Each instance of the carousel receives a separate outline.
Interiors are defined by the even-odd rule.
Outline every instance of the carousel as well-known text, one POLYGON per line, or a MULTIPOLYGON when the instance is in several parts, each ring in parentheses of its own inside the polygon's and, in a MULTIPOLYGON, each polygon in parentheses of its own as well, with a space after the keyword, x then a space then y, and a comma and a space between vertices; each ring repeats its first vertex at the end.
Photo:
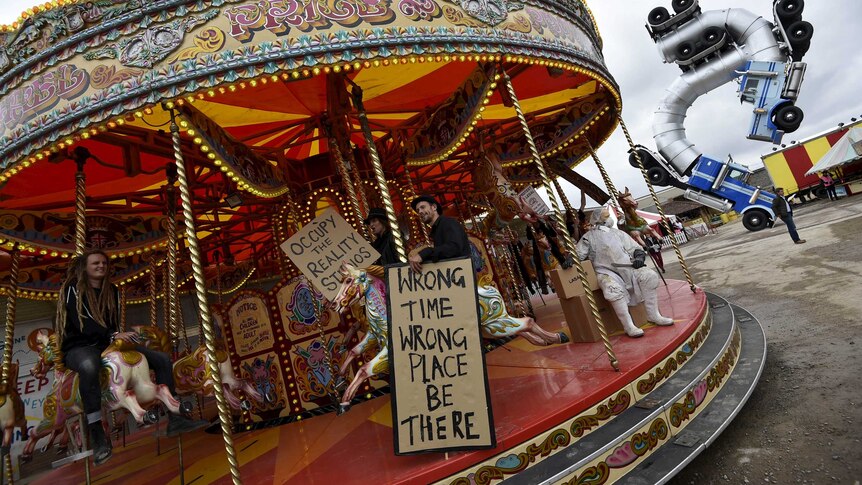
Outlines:
MULTIPOLYGON (((0 264, 6 313, 0 404, 4 481, 27 478, 31 483, 497 483, 609 483, 636 478, 665 481, 713 441, 744 403, 759 376, 766 343, 755 318, 695 285, 676 246, 687 281, 666 280, 659 290, 659 306, 675 323, 657 328, 632 310, 646 336, 631 340, 611 314, 589 264, 574 258, 567 289, 557 280, 557 296, 529 292, 528 282, 538 271, 559 278, 551 258, 538 270, 522 257, 519 218, 525 189, 544 188, 551 200, 549 223, 565 229, 564 212, 574 210, 558 184, 561 177, 597 201, 624 209, 627 203, 594 151, 623 123, 618 86, 602 61, 602 38, 586 4, 578 0, 364 0, 318 1, 60 0, 30 10, 0 31, 0 264), (281 245, 327 211, 336 211, 362 238, 372 238, 364 222, 371 208, 384 209, 399 260, 430 244, 429 229, 411 209, 412 199, 428 193, 467 229, 477 285, 494 290, 511 318, 537 322, 532 335, 565 335, 538 347, 527 335, 483 342, 495 446, 399 456, 394 453, 391 391, 387 369, 361 370, 379 356, 383 342, 355 350, 376 323, 358 303, 341 310, 283 251, 281 245), (50 352, 53 310, 69 261, 89 249, 102 249, 110 258, 112 282, 120 288, 120 327, 172 356, 178 392, 212 427, 173 438, 164 436, 159 403, 105 407, 114 447, 112 460, 95 468, 81 434, 81 409, 50 352), (592 182, 573 171, 589 156, 600 167, 603 180, 592 182), (349 412, 339 406, 349 381, 349 412), (30 319, 21 323, 15 312, 26 307, 30 319)), ((575 251, 574 237, 559 229, 559 245, 568 255, 575 251)))

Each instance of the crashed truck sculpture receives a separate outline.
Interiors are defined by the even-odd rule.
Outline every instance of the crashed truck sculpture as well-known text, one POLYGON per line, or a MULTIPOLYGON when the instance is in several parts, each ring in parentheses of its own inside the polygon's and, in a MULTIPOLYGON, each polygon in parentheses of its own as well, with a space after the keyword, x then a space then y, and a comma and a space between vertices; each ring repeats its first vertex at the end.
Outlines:
MULTIPOLYGON (((739 79, 740 101, 754 105, 748 139, 780 143, 783 135, 799 128, 804 113, 794 103, 798 96, 806 65, 800 61, 809 48, 813 26, 800 18, 805 4, 802 0, 776 0, 773 5, 774 24, 746 10, 736 8, 702 12, 696 0, 672 0, 673 16, 663 7, 656 7, 649 13, 647 29, 667 63, 675 63, 684 71, 668 89, 654 116, 653 132, 657 153, 638 144, 637 149, 651 182, 660 186, 672 185, 684 190, 686 198, 723 212, 733 209, 742 215, 745 227, 753 232, 770 226, 775 216, 770 206, 774 195, 747 184, 750 172, 746 167, 706 156, 687 139, 684 126, 686 112, 698 97, 726 83, 739 79)), ((637 159, 632 152, 628 159, 633 166, 638 167, 637 159)))

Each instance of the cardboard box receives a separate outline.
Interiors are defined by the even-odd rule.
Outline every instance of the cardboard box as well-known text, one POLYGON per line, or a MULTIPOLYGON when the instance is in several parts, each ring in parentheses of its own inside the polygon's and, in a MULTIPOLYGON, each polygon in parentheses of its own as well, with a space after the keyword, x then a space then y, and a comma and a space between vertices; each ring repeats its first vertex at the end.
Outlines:
MULTIPOLYGON (((572 342, 594 342, 602 340, 586 295, 579 296, 560 300, 563 311, 570 333, 572 342)), ((604 298, 601 289, 593 291, 599 312, 608 334, 623 332, 622 324, 617 317, 611 306, 604 298)), ((647 323, 646 311, 642 302, 636 306, 628 308, 635 326, 639 327, 647 323)))
MULTIPOLYGON (((549 272, 550 278, 555 291, 559 295, 561 299, 577 297, 585 295, 576 266, 565 270, 561 269, 556 269, 549 272)), ((596 274, 590 261, 582 261, 582 265, 586 274, 589 285, 592 290, 598 289, 598 286, 596 274)))

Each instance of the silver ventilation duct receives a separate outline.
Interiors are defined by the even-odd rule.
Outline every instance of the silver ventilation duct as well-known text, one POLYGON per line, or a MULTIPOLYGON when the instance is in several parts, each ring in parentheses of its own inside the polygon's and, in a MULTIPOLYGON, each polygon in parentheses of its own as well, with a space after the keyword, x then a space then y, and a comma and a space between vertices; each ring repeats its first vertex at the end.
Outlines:
POLYGON ((773 24, 761 17, 743 9, 726 9, 705 12, 689 21, 677 30, 655 41, 666 62, 675 62, 677 49, 683 42, 697 42, 706 28, 715 27, 725 30, 736 45, 736 50, 717 54, 706 63, 693 67, 674 81, 656 110, 653 122, 653 135, 659 153, 683 175, 702 153, 686 137, 684 123, 687 111, 698 97, 738 77, 737 71, 741 69, 747 61, 773 61, 784 62, 787 58, 773 32, 773 24))

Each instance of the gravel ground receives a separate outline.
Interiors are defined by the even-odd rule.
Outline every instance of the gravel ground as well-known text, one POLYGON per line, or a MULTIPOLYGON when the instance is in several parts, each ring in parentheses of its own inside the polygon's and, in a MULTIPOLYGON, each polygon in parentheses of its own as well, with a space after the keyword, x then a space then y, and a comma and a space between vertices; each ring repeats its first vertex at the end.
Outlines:
MULTIPOLYGON (((681 247, 695 283, 750 311, 765 329, 768 347, 766 365, 756 389, 740 413, 712 445, 670 482, 674 485, 725 483, 741 484, 758 483, 860 484, 862 477, 862 375, 860 307, 862 303, 862 197, 853 197, 835 202, 819 201, 795 208, 795 222, 805 245, 793 244, 783 223, 756 233, 747 232, 739 221, 720 227, 717 235, 704 236, 681 247)), ((668 277, 685 279, 672 249, 664 252, 668 277)))

